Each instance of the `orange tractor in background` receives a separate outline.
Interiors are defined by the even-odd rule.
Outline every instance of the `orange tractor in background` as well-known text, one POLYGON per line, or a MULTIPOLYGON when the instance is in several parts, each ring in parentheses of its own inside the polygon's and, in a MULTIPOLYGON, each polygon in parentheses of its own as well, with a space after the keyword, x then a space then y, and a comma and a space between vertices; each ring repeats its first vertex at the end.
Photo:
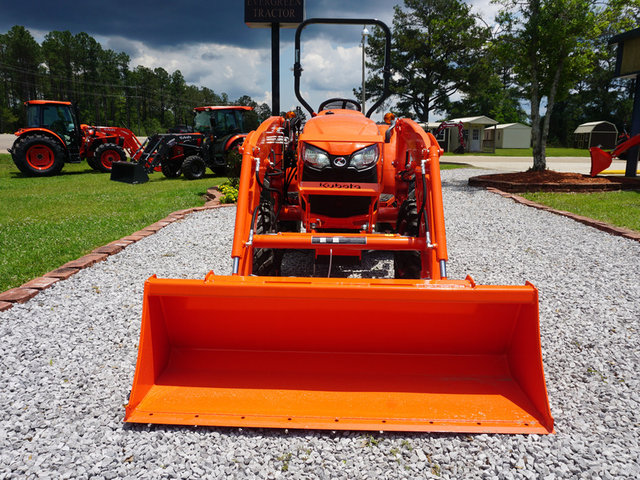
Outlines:
POLYGON ((125 161, 128 153, 132 158, 142 145, 130 129, 117 127, 91 126, 79 123, 77 111, 71 102, 40 100, 31 100, 24 103, 27 107, 27 126, 16 131, 17 138, 9 151, 15 164, 23 174, 31 176, 49 176, 59 174, 65 163, 79 163, 85 159, 92 168, 104 172, 110 172, 114 161, 125 161))
POLYGON ((202 280, 149 278, 145 284, 142 321, 137 365, 125 417, 126 422, 255 427, 515 433, 553 433, 541 356, 537 289, 529 283, 523 286, 478 286, 471 278, 452 280, 447 277, 447 253, 439 162, 441 150, 434 137, 411 120, 385 115, 386 124, 376 124, 370 117, 388 95, 391 34, 386 24, 374 19, 308 19, 296 31, 294 75, 297 98, 313 117, 304 124, 293 114, 271 117, 247 136, 244 144, 230 276, 210 273, 202 280), (300 32, 314 23, 376 25, 386 34, 384 76, 385 94, 365 113, 354 99, 329 99, 315 111, 300 95, 300 32), (381 250, 394 252, 394 279, 369 271, 370 278, 346 278, 331 266, 342 260, 356 260, 381 250), (289 276, 282 261, 292 249, 310 251, 315 260, 328 262, 328 277, 289 276))

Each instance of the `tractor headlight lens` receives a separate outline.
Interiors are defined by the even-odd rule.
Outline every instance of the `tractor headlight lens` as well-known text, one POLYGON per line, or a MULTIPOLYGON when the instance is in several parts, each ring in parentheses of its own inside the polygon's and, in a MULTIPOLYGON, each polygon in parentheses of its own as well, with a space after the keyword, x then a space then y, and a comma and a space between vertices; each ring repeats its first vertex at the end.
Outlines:
POLYGON ((303 157, 304 162, 309 165, 315 168, 321 169, 330 165, 329 157, 327 153, 320 149, 311 145, 304 144, 303 157))
POLYGON ((350 164, 353 167, 357 169, 362 169, 367 168, 373 165, 377 162, 379 157, 379 153, 378 146, 375 144, 360 150, 352 154, 350 164))

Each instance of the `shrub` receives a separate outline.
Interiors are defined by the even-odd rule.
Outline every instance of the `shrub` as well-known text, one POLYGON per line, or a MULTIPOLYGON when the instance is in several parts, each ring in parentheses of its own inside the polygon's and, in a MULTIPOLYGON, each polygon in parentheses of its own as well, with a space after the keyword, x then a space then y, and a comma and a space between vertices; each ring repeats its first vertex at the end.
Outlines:
POLYGON ((221 203, 236 203, 238 198, 238 188, 233 186, 230 182, 226 182, 218 187, 219 191, 224 195, 220 198, 221 203))

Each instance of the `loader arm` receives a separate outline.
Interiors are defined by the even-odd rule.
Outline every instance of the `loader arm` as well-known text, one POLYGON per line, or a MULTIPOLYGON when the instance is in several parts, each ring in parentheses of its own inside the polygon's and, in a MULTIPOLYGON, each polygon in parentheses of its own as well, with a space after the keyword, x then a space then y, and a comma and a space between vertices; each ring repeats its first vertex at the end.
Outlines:
POLYGON ((591 167, 590 176, 594 177, 601 172, 609 167, 613 159, 633 147, 640 144, 640 133, 623 142, 619 145, 611 152, 607 152, 598 147, 590 147, 591 167))

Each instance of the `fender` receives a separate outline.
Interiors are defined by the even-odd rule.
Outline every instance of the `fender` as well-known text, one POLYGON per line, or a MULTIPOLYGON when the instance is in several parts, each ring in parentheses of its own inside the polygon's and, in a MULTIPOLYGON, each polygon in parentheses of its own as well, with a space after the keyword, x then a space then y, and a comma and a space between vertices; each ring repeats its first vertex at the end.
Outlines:
POLYGON ((231 148, 232 148, 233 144, 240 140, 242 141, 239 143, 243 143, 245 138, 247 137, 247 134, 237 134, 230 137, 229 138, 226 142, 224 148, 225 152, 231 148))
MULTIPOLYGON (((22 128, 13 134, 19 138, 25 135, 28 135, 32 133, 43 133, 58 140, 66 152, 68 151, 67 147, 67 143, 56 133, 54 131, 47 128, 33 127, 29 128, 22 128)), ((13 147, 11 149, 7 149, 8 153, 12 153, 13 147)), ((16 141, 18 140, 16 137, 16 141)))
POLYGON ((30 128, 22 128, 15 132, 14 134, 19 137, 31 133, 44 133, 53 137, 61 143, 65 150, 67 150, 67 145, 65 141, 57 134, 51 130, 43 128, 35 127, 30 128))

